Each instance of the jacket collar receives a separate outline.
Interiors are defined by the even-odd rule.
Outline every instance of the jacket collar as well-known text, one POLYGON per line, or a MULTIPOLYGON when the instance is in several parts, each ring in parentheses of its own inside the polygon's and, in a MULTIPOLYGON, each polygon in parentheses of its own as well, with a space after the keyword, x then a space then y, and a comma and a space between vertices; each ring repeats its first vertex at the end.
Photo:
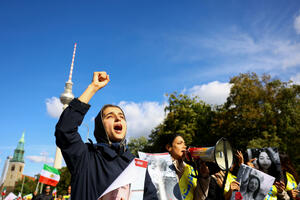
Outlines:
POLYGON ((102 149, 102 152, 106 154, 108 156, 113 159, 114 158, 118 156, 122 157, 123 158, 128 161, 132 160, 134 157, 126 147, 126 149, 125 151, 120 149, 120 145, 118 143, 111 145, 111 147, 106 143, 98 143, 94 145, 95 149, 102 149))

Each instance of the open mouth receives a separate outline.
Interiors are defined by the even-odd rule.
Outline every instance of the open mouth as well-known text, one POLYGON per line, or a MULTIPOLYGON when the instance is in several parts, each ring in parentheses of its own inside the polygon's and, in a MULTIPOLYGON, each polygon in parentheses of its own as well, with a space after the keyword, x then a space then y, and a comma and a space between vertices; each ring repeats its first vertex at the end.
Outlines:
POLYGON ((114 129, 117 133, 121 133, 122 129, 122 124, 116 124, 114 125, 114 129))
POLYGON ((262 164, 262 166, 261 164, 262 168, 267 169, 271 166, 267 164, 262 164))

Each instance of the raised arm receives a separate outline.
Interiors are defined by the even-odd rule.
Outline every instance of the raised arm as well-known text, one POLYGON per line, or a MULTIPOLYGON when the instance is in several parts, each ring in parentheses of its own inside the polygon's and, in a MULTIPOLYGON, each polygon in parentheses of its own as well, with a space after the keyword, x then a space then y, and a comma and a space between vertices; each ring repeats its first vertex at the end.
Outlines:
POLYGON ((88 104, 88 103, 93 96, 94 96, 97 91, 106 86, 109 81, 110 81, 109 76, 106 72, 94 72, 93 76, 93 80, 92 82, 78 99, 79 100, 84 103, 88 104))
POLYGON ((109 81, 109 76, 104 72, 94 72, 92 82, 78 99, 73 99, 68 106, 61 115, 59 120, 56 126, 55 134, 56 138, 56 144, 61 150, 67 165, 71 173, 77 173, 76 170, 78 167, 78 163, 83 153, 87 151, 87 147, 82 140, 78 132, 78 128, 81 124, 85 115, 87 112, 90 106, 88 103, 97 91, 105 86, 109 81))

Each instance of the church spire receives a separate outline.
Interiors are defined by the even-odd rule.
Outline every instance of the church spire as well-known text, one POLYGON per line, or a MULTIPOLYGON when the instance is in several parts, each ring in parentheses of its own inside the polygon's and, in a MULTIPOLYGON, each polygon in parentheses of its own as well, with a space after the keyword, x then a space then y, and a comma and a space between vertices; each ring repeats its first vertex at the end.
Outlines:
POLYGON ((25 130, 22 134, 22 136, 18 143, 17 147, 14 152, 14 155, 11 161, 12 162, 20 162, 24 163, 24 147, 25 139, 24 141, 25 132, 25 130))

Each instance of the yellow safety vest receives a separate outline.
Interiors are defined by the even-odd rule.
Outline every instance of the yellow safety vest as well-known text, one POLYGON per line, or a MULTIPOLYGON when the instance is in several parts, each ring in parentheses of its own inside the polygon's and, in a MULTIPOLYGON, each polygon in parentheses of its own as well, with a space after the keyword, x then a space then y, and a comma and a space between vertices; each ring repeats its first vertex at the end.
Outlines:
POLYGON ((197 186, 197 178, 195 178, 196 175, 193 167, 187 164, 185 164, 184 172, 179 181, 179 185, 181 193, 182 196, 184 200, 193 200, 194 194, 194 192, 197 186))
POLYGON ((231 172, 228 172, 228 173, 225 186, 224 190, 224 194, 225 194, 230 190, 230 186, 231 182, 235 181, 236 179, 236 175, 235 177, 232 173, 231 175, 231 172))
POLYGON ((272 185, 272 186, 270 190, 267 195, 266 194, 265 200, 277 200, 277 189, 275 185, 272 185))
POLYGON ((70 195, 65 195, 64 194, 63 199, 70 199, 70 195))
POLYGON ((289 191, 295 189, 297 186, 297 184, 294 177, 293 176, 293 175, 287 172, 286 173, 287 180, 286 189, 284 190, 289 191))
MULTIPOLYGON (((286 172, 287 182, 287 184, 285 190, 288 191, 296 188, 297 186, 297 184, 294 178, 290 173, 286 172)), ((277 188, 273 185, 271 189, 265 198, 265 200, 277 200, 277 188)))

